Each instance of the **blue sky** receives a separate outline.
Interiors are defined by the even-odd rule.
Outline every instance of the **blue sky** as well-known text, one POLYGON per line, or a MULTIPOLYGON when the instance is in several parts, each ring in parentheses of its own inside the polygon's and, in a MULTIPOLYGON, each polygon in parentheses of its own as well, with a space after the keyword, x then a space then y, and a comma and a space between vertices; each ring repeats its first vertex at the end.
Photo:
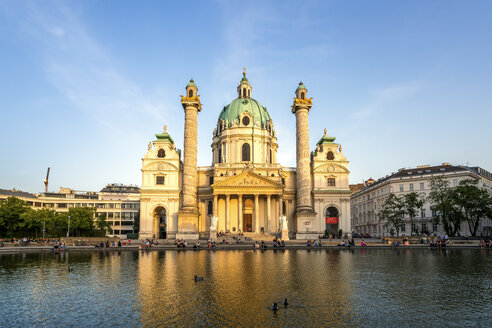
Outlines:
POLYGON ((492 154, 489 143, 492 139, 492 1, 486 1, 81 1, 7 1, 0 2, 0 81, 1 139, 0 188, 41 192, 47 167, 51 167, 49 190, 57 191, 60 186, 81 190, 99 190, 107 183, 141 184, 141 160, 149 142, 165 123, 178 146, 182 149, 184 116, 179 97, 191 76, 197 83, 203 104, 198 123, 198 165, 210 165, 212 132, 221 109, 233 99, 243 66, 253 87, 252 96, 268 108, 278 133, 279 163, 295 167, 295 118, 290 109, 296 86, 302 80, 314 102, 310 115, 310 142, 312 150, 326 127, 329 135, 336 136, 350 162, 351 184, 370 177, 377 178, 403 167, 444 163, 477 165, 492 171, 492 154))

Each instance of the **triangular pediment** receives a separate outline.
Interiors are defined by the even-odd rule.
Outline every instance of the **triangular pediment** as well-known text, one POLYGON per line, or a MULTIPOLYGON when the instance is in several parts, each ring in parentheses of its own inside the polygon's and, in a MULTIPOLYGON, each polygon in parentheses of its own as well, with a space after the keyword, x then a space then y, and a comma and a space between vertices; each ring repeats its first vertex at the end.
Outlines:
POLYGON ((234 176, 230 177, 216 183, 211 186, 215 189, 244 188, 258 188, 279 189, 279 190, 283 189, 283 185, 266 177, 262 176, 251 171, 246 171, 234 176))

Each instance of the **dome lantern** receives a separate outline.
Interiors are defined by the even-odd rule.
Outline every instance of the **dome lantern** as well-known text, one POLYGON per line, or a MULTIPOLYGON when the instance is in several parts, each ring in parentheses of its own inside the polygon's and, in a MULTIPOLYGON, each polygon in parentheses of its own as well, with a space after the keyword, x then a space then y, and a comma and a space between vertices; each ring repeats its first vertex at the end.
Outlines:
POLYGON ((246 77, 246 68, 243 68, 243 77, 240 82, 237 88, 238 94, 238 98, 251 98, 251 92, 252 88, 247 78, 246 77))
POLYGON ((306 99, 307 97, 307 89, 301 81, 299 84, 299 85, 296 90, 296 98, 301 99, 306 99))

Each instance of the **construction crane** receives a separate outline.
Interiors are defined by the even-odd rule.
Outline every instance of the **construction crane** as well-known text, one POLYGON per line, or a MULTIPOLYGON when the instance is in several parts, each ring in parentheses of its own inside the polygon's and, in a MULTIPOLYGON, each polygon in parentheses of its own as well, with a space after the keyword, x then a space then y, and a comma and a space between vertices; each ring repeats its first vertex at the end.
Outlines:
POLYGON ((48 167, 47 172, 46 178, 44 179, 45 189, 46 194, 48 191, 48 180, 50 171, 50 167, 48 167))

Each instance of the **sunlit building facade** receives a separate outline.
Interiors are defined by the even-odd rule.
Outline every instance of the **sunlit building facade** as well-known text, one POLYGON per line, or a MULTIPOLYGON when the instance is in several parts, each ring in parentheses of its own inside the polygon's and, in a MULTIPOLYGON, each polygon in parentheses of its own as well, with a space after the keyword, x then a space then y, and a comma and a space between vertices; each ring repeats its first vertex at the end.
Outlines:
POLYGON ((212 135, 212 162, 210 166, 197 167, 197 120, 202 109, 196 84, 191 80, 181 101, 185 113, 184 150, 178 150, 166 126, 162 133, 156 134, 156 139, 149 143, 147 151, 142 160, 142 172, 140 238, 161 238, 208 239, 218 232, 236 232, 275 234, 285 239, 306 239, 317 238, 326 231, 350 233, 350 197, 348 161, 334 137, 327 136, 326 129, 312 152, 309 148, 308 114, 313 100, 307 97, 307 89, 301 82, 295 92, 294 102, 290 111, 296 118, 296 147, 292 146, 292 151, 296 151, 297 167, 286 167, 277 162, 278 142, 273 120, 268 110, 252 97, 252 87, 244 73, 237 87, 237 97, 220 110, 212 135))
MULTIPOLYGON (((456 166, 446 163, 436 166, 423 165, 415 168, 401 169, 375 181, 371 179, 367 181, 365 187, 351 196, 351 219, 354 232, 379 237, 391 235, 389 229, 384 228, 384 223, 380 219, 379 214, 383 207, 384 202, 390 193, 399 196, 414 192, 424 199, 430 194, 430 178, 437 176, 442 176, 449 181, 449 187, 456 187, 462 179, 474 179, 478 181, 478 187, 487 189, 492 194, 492 174, 479 167, 456 166)), ((439 235, 445 233, 443 225, 435 221, 436 214, 431 208, 431 204, 427 201, 422 208, 418 210, 417 216, 413 220, 413 231, 419 234, 439 235)), ((492 235, 492 221, 488 219, 482 219, 478 230, 477 235, 492 235)), ((410 218, 407 214, 404 218, 404 223, 400 228, 400 234, 410 235, 412 230, 410 218)), ((462 223, 460 230, 462 236, 471 236, 467 223, 462 223)))

